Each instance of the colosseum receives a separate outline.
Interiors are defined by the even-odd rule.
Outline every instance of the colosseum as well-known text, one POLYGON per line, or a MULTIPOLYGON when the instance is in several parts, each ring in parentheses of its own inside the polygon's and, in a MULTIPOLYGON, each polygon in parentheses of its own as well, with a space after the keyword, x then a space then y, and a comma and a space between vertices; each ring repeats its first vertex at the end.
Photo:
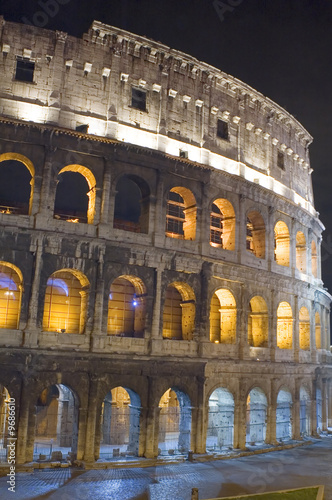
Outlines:
POLYGON ((54 460, 68 457, 89 463, 127 457, 152 457, 193 453, 224 453, 228 450, 283 443, 328 431, 332 424, 332 362, 329 317, 331 297, 322 284, 320 250, 323 227, 314 206, 308 148, 313 138, 294 117, 275 103, 241 81, 193 57, 146 38, 95 21, 81 40, 62 33, 1 20, 0 149, 0 379, 1 385, 0 458, 6 462, 8 438, 8 412, 14 403, 17 428, 17 463, 54 460))

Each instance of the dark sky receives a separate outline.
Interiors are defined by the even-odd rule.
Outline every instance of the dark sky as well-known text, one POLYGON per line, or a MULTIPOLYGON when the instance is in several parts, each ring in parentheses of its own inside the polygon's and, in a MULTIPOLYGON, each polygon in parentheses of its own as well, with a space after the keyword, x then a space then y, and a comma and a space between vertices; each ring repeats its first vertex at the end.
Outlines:
POLYGON ((332 50, 332 0, 226 0, 217 2, 213 0, 52 0, 0 0, 0 12, 8 20, 38 24, 48 29, 59 29, 79 37, 86 31, 94 19, 149 37, 190 54, 244 81, 285 108, 299 120, 315 138, 310 148, 316 207, 326 228, 322 250, 323 260, 323 273, 325 284, 332 293, 332 177, 329 170, 329 146, 332 141, 331 110, 332 50))

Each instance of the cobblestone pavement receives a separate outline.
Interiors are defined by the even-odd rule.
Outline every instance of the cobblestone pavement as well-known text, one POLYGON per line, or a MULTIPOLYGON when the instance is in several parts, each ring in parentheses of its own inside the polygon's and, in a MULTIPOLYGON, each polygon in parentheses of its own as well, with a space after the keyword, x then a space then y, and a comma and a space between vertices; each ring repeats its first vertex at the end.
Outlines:
POLYGON ((35 499, 46 500, 190 500, 192 487, 198 487, 200 500, 217 497, 292 488, 325 484, 325 500, 332 500, 332 436, 318 441, 313 445, 309 445, 285 451, 274 452, 235 459, 214 461, 202 463, 185 463, 145 468, 134 468, 80 471, 65 469, 58 469, 39 471, 32 473, 17 473, 16 493, 9 492, 5 477, 0 478, 0 499, 30 500, 35 499))

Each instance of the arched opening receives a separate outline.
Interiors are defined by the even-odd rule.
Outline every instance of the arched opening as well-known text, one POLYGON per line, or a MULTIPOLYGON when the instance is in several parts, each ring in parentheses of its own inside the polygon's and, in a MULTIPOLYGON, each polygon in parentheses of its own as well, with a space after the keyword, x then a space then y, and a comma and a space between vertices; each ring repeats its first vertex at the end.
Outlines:
POLYGON ((292 310, 290 304, 286 302, 280 302, 277 311, 277 347, 281 349, 292 349, 293 343, 293 321, 292 310))
POLYGON ((308 309, 306 307, 302 307, 299 312, 299 339, 300 349, 305 350, 310 350, 310 318, 308 309))
POLYGON ((0 261, 0 329, 18 329, 19 325, 23 284, 22 286, 23 278, 21 271, 15 266, 9 263, 0 261))
POLYGON ((275 226, 274 230, 275 240, 275 250, 274 255, 276 263, 283 266, 290 266, 290 237, 288 228, 285 222, 281 221, 278 221, 275 226))
POLYGON ((117 458, 127 456, 138 456, 139 450, 140 421, 141 403, 139 395, 130 389, 119 386, 111 390, 106 396, 103 402, 100 421, 101 427, 100 458, 105 459, 117 458))
POLYGON ((262 216, 259 212, 255 211, 250 211, 247 216, 246 229, 246 249, 258 258, 265 258, 265 226, 264 221, 262 216))
POLYGON ((10 410, 13 410, 14 406, 15 405, 11 405, 12 401, 10 395, 8 391, 4 386, 0 384, 0 462, 7 462, 7 450, 8 438, 12 437, 16 437, 15 432, 14 435, 8 433, 8 419, 10 410))
POLYGON ((316 390, 316 412, 317 428, 317 432, 320 433, 321 432, 323 427, 322 410, 322 396, 321 389, 317 387, 316 390))
POLYGON ((193 334, 195 322, 195 296, 194 292, 190 286, 181 282, 173 282, 166 288, 163 315, 163 338, 175 340, 191 340, 193 334))
POLYGON ((260 296, 256 296, 251 299, 249 304, 248 321, 248 342, 250 346, 255 347, 268 347, 268 311, 266 303, 264 299, 260 296))
POLYGON ((180 454, 188 452, 190 448, 191 420, 191 404, 189 396, 176 388, 171 388, 164 393, 159 402, 160 413, 159 418, 159 436, 158 440, 159 454, 167 454, 171 455, 180 453, 180 454))
POLYGON ((0 155, 0 213, 30 215, 32 207, 33 194, 35 170, 31 161, 22 155, 15 153, 6 153, 0 155))
POLYGON ((33 456, 34 460, 45 460, 58 461, 65 460, 69 453, 72 460, 76 458, 78 437, 78 414, 79 404, 76 396, 70 388, 62 384, 56 384, 44 389, 37 400, 35 414, 35 429, 34 452, 33 456))
POLYGON ((148 233, 149 217, 149 203, 150 191, 148 186, 144 180, 134 175, 125 175, 119 179, 116 186, 116 190, 113 228, 120 229, 127 231, 141 233, 148 233))
POLYGON ((311 268, 312 274, 316 279, 317 277, 317 249, 316 244, 314 240, 312 240, 311 245, 311 268))
POLYGON ((89 282, 85 276, 80 272, 69 269, 65 269, 53 273, 48 280, 45 295, 43 322, 43 330, 64 333, 83 333, 85 325, 87 306, 89 282))
POLYGON ((197 209, 195 197, 189 189, 182 187, 174 187, 169 191, 167 199, 166 224, 166 236, 173 238, 189 240, 195 240, 196 232, 196 217, 197 209))
POLYGON ((134 276, 124 275, 114 280, 110 288, 108 307, 108 312, 107 333, 113 335, 144 338, 146 308, 146 293, 144 284, 140 279, 134 276))
POLYGON ((292 397, 290 391, 286 388, 282 388, 279 392, 277 397, 276 416, 276 439, 279 441, 291 440, 292 436, 292 397))
POLYGON ((296 267, 300 272, 305 273, 306 273, 306 239, 304 233, 300 231, 298 231, 296 235, 296 267))
POLYGON ((247 398, 247 423, 246 440, 246 444, 250 445, 261 444, 265 442, 266 436, 267 407, 267 400, 265 395, 263 391, 259 388, 255 386, 250 392, 247 398))
POLYGON ((315 315, 315 340, 317 350, 322 348, 321 337, 321 325, 320 316, 319 312, 316 312, 315 315))
POLYGON ((222 248, 228 250, 235 250, 235 213, 232 205, 227 199, 218 199, 212 204, 210 218, 210 246, 222 248))
POLYGON ((234 418, 234 398, 230 391, 224 388, 217 388, 211 395, 209 399, 208 427, 207 432, 206 447, 207 451, 220 451, 224 448, 233 448, 234 418))
POLYGON ((216 343, 231 344, 235 344, 236 340, 236 319, 237 311, 235 299, 232 293, 226 289, 219 289, 214 294, 211 301, 210 312, 210 341, 216 343))
POLYGON ((302 437, 310 435, 310 419, 311 403, 309 394, 306 388, 302 387, 300 389, 300 434, 302 437))
POLYGON ((95 211, 96 185, 95 177, 89 169, 80 165, 70 165, 63 168, 58 175, 58 181, 56 191, 54 210, 54 218, 70 222, 79 223, 77 222, 92 224, 94 219, 95 211))

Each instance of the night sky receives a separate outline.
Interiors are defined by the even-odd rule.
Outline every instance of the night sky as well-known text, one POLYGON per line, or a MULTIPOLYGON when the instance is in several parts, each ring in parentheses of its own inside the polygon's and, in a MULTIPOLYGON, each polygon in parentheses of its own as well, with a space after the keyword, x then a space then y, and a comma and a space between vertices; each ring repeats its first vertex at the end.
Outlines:
POLYGON ((156 40, 194 56, 244 81, 282 106, 299 120, 314 138, 314 143, 310 146, 316 208, 320 213, 320 218, 326 227, 322 249, 323 277, 326 286, 332 293, 332 177, 330 173, 329 148, 332 138, 331 114, 332 46, 332 0, 226 0, 222 1, 208 0, 92 0, 0 0, 0 12, 8 20, 36 24, 48 29, 65 31, 80 38, 95 19, 156 40))

